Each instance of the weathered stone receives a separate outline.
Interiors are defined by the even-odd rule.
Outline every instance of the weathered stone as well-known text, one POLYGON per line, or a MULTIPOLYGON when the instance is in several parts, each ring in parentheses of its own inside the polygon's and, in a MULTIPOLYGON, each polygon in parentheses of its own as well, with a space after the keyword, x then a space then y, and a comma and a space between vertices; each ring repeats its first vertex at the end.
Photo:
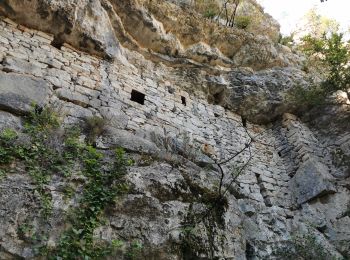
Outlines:
POLYGON ((21 119, 7 112, 1 111, 0 112, 0 132, 5 129, 13 129, 17 130, 21 129, 21 119))
POLYGON ((326 232, 329 238, 335 245, 339 252, 343 254, 344 256, 349 257, 350 255, 350 216, 346 216, 336 221, 332 227, 327 227, 327 228, 326 232))
POLYGON ((39 77, 43 75, 42 68, 39 67, 34 64, 22 59, 15 58, 11 57, 6 57, 3 62, 4 70, 11 72, 16 72, 26 74, 30 74, 35 76, 39 76, 39 77))
MULTIPOLYGON (((23 251, 26 246, 17 236, 18 229, 21 225, 25 225, 27 221, 30 225, 33 219, 37 216, 39 207, 38 206, 38 201, 34 194, 34 188, 30 183, 30 179, 28 175, 18 174, 10 175, 0 182, 0 229, 1 245, 0 252, 4 251, 18 257, 24 257, 23 251), (15 219, 17 221, 11 221, 15 219)), ((29 256, 29 257, 33 257, 33 250, 29 256)))
POLYGON ((0 3, 0 14, 11 18, 15 20, 19 23, 25 24, 39 30, 48 32, 54 35, 54 44, 58 45, 67 42, 78 48, 97 54, 108 57, 115 57, 119 51, 119 44, 113 32, 113 29, 106 12, 101 5, 100 1, 96 0, 91 1, 81 0, 75 3, 68 1, 40 1, 36 0, 30 3, 17 0, 5 0, 0 3))
POLYGON ((143 138, 139 137, 128 131, 113 128, 109 127, 106 134, 100 139, 98 143, 98 147, 106 149, 106 148, 111 149, 119 147, 124 147, 127 151, 138 152, 143 152, 153 154, 160 152, 159 148, 155 144, 150 141, 143 138))
POLYGON ((253 216, 256 212, 256 210, 253 205, 252 205, 250 201, 240 200, 238 200, 238 202, 240 209, 245 215, 249 217, 253 216))
POLYGON ((100 109, 100 114, 101 112, 102 117, 106 119, 109 125, 115 128, 124 129, 126 128, 128 121, 128 116, 115 109, 111 108, 106 108, 104 107, 100 109))
POLYGON ((291 188, 298 204, 302 204, 313 199, 332 193, 336 192, 335 188, 330 179, 332 179, 326 166, 315 159, 309 159, 300 166, 295 175, 291 180, 291 188))
POLYGON ((71 102, 80 106, 85 107, 89 104, 89 98, 77 92, 73 92, 69 90, 65 89, 58 89, 56 92, 58 97, 63 100, 71 102))
POLYGON ((21 75, 13 73, 8 73, 0 72, 0 109, 2 109, 17 114, 21 114, 29 112, 32 108, 32 104, 43 105, 45 104, 49 95, 51 91, 51 87, 43 80, 31 76, 21 75))
MULTIPOLYGON (((47 13, 47 17, 33 16, 30 22, 55 31, 53 38, 49 35, 0 19, 0 69, 24 79, 23 86, 27 88, 29 75, 40 75, 46 84, 52 83, 54 90, 47 100, 63 119, 63 126, 81 124, 87 117, 100 116, 106 119, 109 130, 97 139, 97 149, 108 149, 105 154, 112 154, 111 148, 124 147, 136 164, 129 167, 125 177, 128 181, 129 192, 114 202, 105 212, 106 223, 94 230, 94 236, 108 243, 115 239, 124 241, 126 249, 135 240, 143 242, 142 259, 280 259, 273 254, 280 244, 290 243, 296 224, 310 223, 325 234, 316 233, 317 239, 322 238, 343 252, 348 248, 340 244, 347 241, 347 229, 342 233, 341 227, 348 224, 346 213, 350 198, 348 184, 343 168, 335 166, 327 147, 340 147, 345 154, 349 153, 349 130, 346 109, 332 115, 332 119, 340 117, 343 122, 343 131, 338 135, 339 127, 333 123, 334 137, 318 136, 318 125, 312 129, 301 119, 289 114, 281 121, 279 116, 292 110, 285 94, 297 84, 303 85, 305 75, 298 68, 298 56, 267 39, 232 28, 217 28, 215 23, 203 19, 189 8, 178 8, 177 0, 165 1, 124 0, 116 1, 103 0, 46 1, 31 0, 31 5, 45 7, 39 10, 18 8, 30 4, 19 0, 7 0, 6 3, 17 3, 15 10, 16 21, 29 20, 22 13, 47 13), (105 41, 94 42, 110 32, 110 28, 124 46, 124 52, 113 63, 78 51, 84 50, 106 56, 105 41), (241 155, 223 164, 223 174, 213 166, 212 158, 219 162, 232 157, 237 153, 241 155), (332 182, 330 175, 337 176, 336 193, 331 193, 326 184, 332 182), (130 100, 133 89, 145 94, 145 99, 130 100), (292 196, 308 197, 306 202, 297 206, 292 196), (286 185, 291 178, 302 186, 288 189, 286 185), (324 166, 304 165, 313 158, 324 166), (273 124, 266 126, 248 122, 268 122, 277 119, 273 124), (101 10, 98 1, 109 16, 97 16, 101 10), (250 138, 254 140, 244 152, 240 152, 249 142, 250 138), (232 68, 242 64, 251 68, 232 68), (275 68, 257 72, 252 69, 265 69, 271 67, 275 68), (336 233, 333 240, 329 239, 331 233, 336 233), (198 223, 192 223, 196 214, 198 223), (227 68, 212 67, 219 64, 227 68), (191 246, 184 250, 187 241, 191 246), (70 42, 74 47, 61 41, 70 42), (293 56, 296 61, 288 61, 293 56)), ((47 245, 58 245, 66 212, 78 206, 86 177, 80 175, 66 178, 60 174, 52 174, 49 185, 44 187, 51 194, 54 211, 46 226, 34 215, 41 203, 33 199, 39 192, 31 190, 27 192, 33 196, 22 195, 34 182, 28 175, 25 167, 19 159, 7 167, 0 166, 8 175, 0 175, 0 231, 0 259, 33 258, 35 242, 29 245, 21 239, 17 231, 23 222, 21 214, 35 218, 32 223, 49 233, 47 245), (76 196, 67 202, 63 190, 71 185, 78 186, 76 196)), ((6 112, 0 112, 0 129, 13 126, 18 131, 19 119, 6 112)), ((29 135, 21 134, 15 144, 32 144, 29 135)), ((28 90, 16 87, 22 95, 28 95, 28 90)))

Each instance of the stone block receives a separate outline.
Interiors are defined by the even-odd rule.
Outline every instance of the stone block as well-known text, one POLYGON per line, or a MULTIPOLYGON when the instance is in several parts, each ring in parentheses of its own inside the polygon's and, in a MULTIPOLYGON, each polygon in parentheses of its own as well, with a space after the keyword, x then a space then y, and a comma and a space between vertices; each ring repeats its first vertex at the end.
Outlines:
POLYGON ((8 128, 13 129, 21 129, 21 122, 20 118, 15 116, 10 113, 2 111, 0 111, 0 132, 3 130, 8 128))
POLYGON ((30 111, 33 103, 40 105, 44 105, 51 91, 51 88, 44 80, 37 78, 29 76, 12 73, 8 73, 0 72, 0 109, 8 111, 17 114, 24 114, 30 111))
POLYGON ((56 92, 58 97, 63 100, 68 101, 80 106, 85 107, 89 104, 89 100, 88 97, 85 96, 76 92, 73 92, 69 90, 65 89, 58 89, 56 92))
POLYGON ((296 200, 298 204, 302 204, 311 200, 322 196, 327 194, 336 192, 334 186, 331 182, 331 177, 326 166, 320 162, 315 158, 311 158, 305 162, 301 164, 296 173, 291 180, 290 185, 291 190, 294 195, 296 200))
POLYGON ((239 207, 242 212, 243 213, 247 216, 249 217, 253 216, 256 212, 256 210, 252 204, 250 200, 239 199, 238 201, 239 207))
POLYGON ((100 109, 100 111, 101 115, 107 120, 109 125, 113 127, 122 129, 126 128, 129 119, 128 116, 118 109, 108 108, 104 107, 100 109))
POLYGON ((42 68, 41 68, 34 64, 22 59, 14 57, 6 57, 4 60, 3 65, 5 70, 7 71, 23 73, 28 74, 32 74, 36 76, 41 76, 43 75, 42 68))
POLYGON ((97 145, 98 148, 111 149, 121 147, 128 151, 135 152, 140 152, 154 154, 161 152, 154 143, 150 141, 135 135, 131 132, 110 127, 108 127, 107 133, 104 137, 99 139, 97 145))

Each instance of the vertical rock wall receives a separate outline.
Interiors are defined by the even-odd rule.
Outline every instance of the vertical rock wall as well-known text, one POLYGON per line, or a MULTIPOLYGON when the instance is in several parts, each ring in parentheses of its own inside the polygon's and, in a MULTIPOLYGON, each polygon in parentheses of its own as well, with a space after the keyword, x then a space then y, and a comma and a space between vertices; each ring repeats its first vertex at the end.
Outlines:
MULTIPOLYGON (((306 230, 307 223, 313 223, 312 230, 334 254, 339 256, 338 251, 348 253, 345 242, 349 242, 350 234, 344 227, 350 217, 345 214, 350 197, 348 187, 338 185, 333 173, 337 170, 330 160, 325 160, 325 153, 312 132, 294 116, 286 114, 284 119, 273 124, 262 126, 247 123, 238 115, 218 105, 209 104, 204 91, 188 91, 194 88, 202 90, 208 89, 207 73, 195 68, 173 68, 147 61, 138 53, 125 51, 124 58, 109 62, 76 50, 66 44, 59 48, 53 47, 53 36, 18 25, 7 19, 0 19, 0 130, 9 127, 21 127, 19 116, 28 113, 32 102, 53 107, 63 116, 65 124, 73 124, 94 115, 107 118, 109 131, 98 140, 97 146, 102 149, 111 149, 122 145, 129 153, 157 155, 167 153, 188 156, 187 161, 176 169, 167 161, 153 161, 148 164, 131 167, 128 178, 134 190, 119 202, 108 217, 106 225, 96 231, 96 235, 108 241, 120 236, 131 240, 137 238, 141 239, 146 248, 144 252, 144 259, 186 259, 187 252, 181 251, 182 240, 181 225, 193 209, 204 206, 192 200, 196 197, 192 187, 214 189, 219 179, 217 171, 206 168, 216 159, 225 160, 242 149, 253 138, 252 145, 231 165, 225 165, 224 170, 228 172, 236 166, 251 161, 228 191, 228 207, 223 216, 223 225, 214 226, 216 238, 213 242, 215 249, 211 256, 227 259, 254 259, 273 258, 275 250, 280 246, 288 244, 294 231, 306 230), (331 214, 327 207, 335 207, 331 214)), ((36 206, 29 179, 23 173, 14 173, 0 180, 0 258, 9 259, 19 256, 30 259, 34 255, 33 248, 20 239, 16 231, 21 222, 36 206), (30 201, 24 205, 18 201, 30 201)), ((54 210, 60 217, 66 209, 57 182, 53 181, 54 210)), ((207 250, 210 244, 206 232, 207 226, 202 226, 197 243, 207 250)), ((50 220, 49 238, 55 240, 60 229, 58 221, 50 220)), ((204 250, 196 255, 200 259, 209 259, 210 255, 204 250)), ((231 181, 230 177, 226 175, 225 183, 231 181)))

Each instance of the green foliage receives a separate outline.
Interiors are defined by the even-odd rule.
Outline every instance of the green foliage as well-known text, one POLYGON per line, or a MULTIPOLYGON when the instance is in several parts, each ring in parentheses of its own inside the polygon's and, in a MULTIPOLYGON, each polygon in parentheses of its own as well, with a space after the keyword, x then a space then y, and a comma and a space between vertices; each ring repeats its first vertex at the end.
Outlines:
POLYGON ((298 87, 292 91, 292 99, 299 105, 315 106, 324 104, 327 97, 331 94, 338 90, 346 90, 349 88, 350 80, 350 68, 348 64, 350 61, 350 44, 343 41, 343 35, 338 33, 332 33, 329 37, 325 34, 320 38, 313 37, 310 35, 304 37, 300 48, 309 58, 309 64, 316 64, 317 69, 324 79, 320 84, 315 84, 308 89, 298 87))
POLYGON ((205 19, 206 18, 212 19, 216 17, 215 16, 218 14, 213 10, 209 9, 210 10, 206 10, 203 15, 204 15, 205 19))
POLYGON ((291 91, 290 96, 290 101, 291 101, 299 106, 304 108, 307 107, 319 106, 324 104, 325 103, 326 93, 322 87, 317 85, 312 85, 307 89, 300 86, 297 86, 291 91))
POLYGON ((140 255, 143 247, 142 243, 141 243, 138 241, 133 241, 130 246, 125 255, 125 256, 127 260, 133 260, 139 258, 140 255))
POLYGON ((281 44, 286 46, 291 47, 295 44, 294 41, 294 37, 292 33, 291 35, 287 35, 287 36, 280 35, 279 42, 281 44))
MULTIPOLYGON (((69 177, 75 165, 86 178, 83 194, 79 202, 79 206, 71 210, 67 218, 69 221, 67 230, 61 236, 57 248, 49 248, 42 246, 38 249, 42 254, 52 259, 100 259, 109 254, 121 246, 120 241, 115 241, 109 244, 96 240, 93 236, 94 230, 103 223, 103 214, 106 208, 113 203, 116 196, 124 194, 128 191, 128 185, 123 180, 131 161, 126 159, 124 149, 116 149, 112 156, 109 152, 103 153, 90 145, 82 142, 79 138, 81 134, 79 128, 75 127, 64 129, 60 128, 60 123, 56 114, 49 108, 34 107, 32 112, 26 118, 23 136, 27 137, 29 142, 17 142, 18 134, 10 129, 6 129, 0 133, 0 176, 6 175, 9 164, 17 160, 23 162, 35 185, 35 189, 40 198, 43 218, 47 218, 52 212, 52 202, 51 193, 48 189, 52 176, 57 175, 63 178, 69 177)), ((94 118, 87 121, 93 136, 99 135, 104 125, 101 120, 94 118)), ((24 225, 18 229, 19 235, 28 236, 34 232, 32 226, 24 225)), ((74 187, 67 185, 64 192, 67 197, 73 196, 75 191, 74 187)), ((44 243, 42 239, 40 243, 44 243)))
POLYGON ((116 196, 124 194, 128 191, 128 187, 122 180, 126 172, 126 168, 128 161, 125 157, 125 153, 121 148, 115 151, 113 162, 109 163, 105 161, 104 155, 91 146, 86 146, 81 151, 80 155, 83 165, 83 174, 89 179, 84 188, 84 193, 80 202, 80 206, 73 211, 70 216, 71 222, 71 228, 66 231, 61 238, 58 247, 52 254, 55 259, 96 259, 105 256, 111 252, 116 245, 107 245, 101 242, 97 243, 93 237, 93 232, 98 226, 102 224, 104 210, 107 206, 112 204, 116 196))
POLYGON ((94 117, 87 118, 85 121, 85 131, 87 135, 87 140, 88 144, 93 145, 95 145, 96 139, 106 131, 106 125, 107 123, 105 119, 97 116, 92 116, 94 117))
POLYGON ((27 133, 44 135, 47 133, 49 133, 53 130, 57 129, 60 125, 59 118, 52 108, 48 107, 43 108, 33 104, 33 108, 30 113, 26 118, 25 128, 27 133))
POLYGON ((51 195, 46 186, 49 182, 52 174, 56 172, 55 166, 59 157, 48 145, 51 133, 60 126, 57 115, 50 108, 40 108, 35 106, 30 114, 26 118, 24 129, 24 131, 29 137, 31 141, 29 145, 22 144, 18 144, 15 142, 18 137, 17 133, 13 130, 9 129, 5 129, 0 135, 0 168, 8 168, 8 165, 16 159, 24 161, 28 172, 34 182, 36 192, 40 195, 43 216, 48 217, 52 209, 51 199, 51 195))
POLYGON ((235 19, 235 26, 241 29, 247 29, 250 24, 251 24, 252 20, 250 16, 237 16, 235 19))
POLYGON ((324 67, 326 72, 325 79, 321 85, 323 89, 327 94, 333 92, 337 90, 345 90, 349 87, 350 81, 350 70, 349 66, 347 66, 350 60, 350 44, 343 41, 343 34, 339 33, 332 33, 329 37, 325 34, 320 38, 316 38, 309 35, 303 38, 303 42, 301 46, 302 50, 309 56, 316 56, 321 62, 324 67))
POLYGON ((121 248, 124 244, 125 243, 121 240, 115 240, 115 239, 111 241, 111 244, 114 249, 116 249, 121 248))
POLYGON ((4 129, 0 134, 0 166, 3 165, 9 164, 14 158, 15 154, 14 143, 17 138, 17 134, 14 130, 10 129, 4 129))
POLYGON ((8 144, 9 143, 13 142, 18 136, 16 132, 17 131, 15 131, 11 129, 5 129, 0 135, 1 140, 6 143, 8 144))

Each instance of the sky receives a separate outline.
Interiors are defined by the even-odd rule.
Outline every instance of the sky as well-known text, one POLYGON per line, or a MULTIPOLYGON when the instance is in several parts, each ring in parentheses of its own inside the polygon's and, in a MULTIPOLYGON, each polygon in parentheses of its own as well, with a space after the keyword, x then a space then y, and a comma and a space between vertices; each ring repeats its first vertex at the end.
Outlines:
POLYGON ((265 11, 274 17, 281 25, 281 32, 285 35, 289 35, 293 30, 298 22, 311 8, 316 7, 320 14, 336 20, 340 23, 341 29, 345 32, 350 26, 350 0, 329 0, 325 2, 321 3, 320 0, 257 0, 263 6, 265 11))

